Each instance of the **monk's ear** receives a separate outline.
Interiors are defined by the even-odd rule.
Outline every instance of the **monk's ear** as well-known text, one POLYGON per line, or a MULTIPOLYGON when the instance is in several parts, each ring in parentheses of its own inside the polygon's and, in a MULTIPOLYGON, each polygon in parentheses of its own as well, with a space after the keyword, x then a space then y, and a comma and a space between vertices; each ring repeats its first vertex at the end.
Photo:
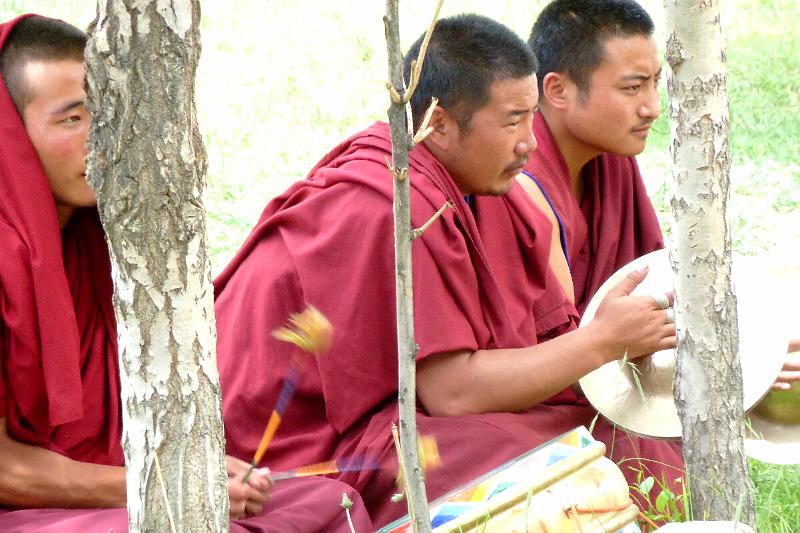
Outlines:
POLYGON ((437 105, 432 112, 428 125, 432 129, 425 139, 425 141, 429 146, 434 147, 440 150, 447 150, 451 144, 454 134, 458 133, 458 129, 457 124, 450 114, 441 106, 437 105))
POLYGON ((568 105, 571 99, 570 98, 572 92, 577 89, 574 83, 566 75, 555 72, 551 72, 545 75, 542 84, 542 93, 540 96, 540 102, 557 109, 565 109, 568 105))

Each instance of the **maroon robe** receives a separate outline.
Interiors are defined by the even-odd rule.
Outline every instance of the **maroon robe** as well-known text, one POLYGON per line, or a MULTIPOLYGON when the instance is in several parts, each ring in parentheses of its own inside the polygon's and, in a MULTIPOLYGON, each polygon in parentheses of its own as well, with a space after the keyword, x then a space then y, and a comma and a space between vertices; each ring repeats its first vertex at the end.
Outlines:
MULTIPOLYGON (((0 247, 0 418, 6 418, 9 435, 17 441, 47 449, 78 461, 122 467, 120 389, 110 263, 104 233, 95 209, 77 209, 62 232, 59 227, 55 203, 42 166, 4 84, 0 78, 0 247)), ((349 531, 344 512, 339 506, 344 491, 355 501, 353 516, 364 532, 372 526, 358 495, 349 487, 329 479, 315 478, 279 483, 261 515, 232 523, 232 531, 349 531)), ((0 531, 88 531, 127 530, 126 510, 0 509, 0 531)), ((0 49, 14 25, 27 15, 0 25, 0 49)))
MULTIPOLYGON (((379 123, 343 142, 320 162, 303 182, 297 183, 268 205, 244 246, 215 283, 219 365, 229 454, 249 460, 257 447, 293 353, 293 347, 272 337, 270 332, 285 323, 289 315, 311 304, 321 310, 335 326, 331 351, 307 363, 303 378, 263 461, 274 469, 285 469, 352 454, 368 454, 382 463, 382 470, 340 474, 339 478, 358 489, 378 527, 405 513, 404 504, 390 504, 396 471, 390 425, 397 420, 397 365, 392 200, 392 179, 386 166, 390 143, 387 125, 379 123)), ((453 204, 413 245, 415 334, 420 359, 448 351, 525 347, 575 328, 578 316, 549 267, 551 225, 517 184, 503 197, 476 197, 468 205, 445 170, 422 143, 410 153, 412 226, 419 227, 448 200, 453 204)), ((568 389, 551 400, 521 413, 489 413, 471 416, 432 417, 419 408, 418 431, 436 437, 444 466, 426 474, 427 493, 431 499, 578 425, 589 425, 596 413, 568 389)), ((613 457, 654 457, 667 462, 676 460, 638 448, 638 439, 625 439, 614 444, 613 457)), ((609 442, 612 438, 609 426, 602 422, 594 433, 609 442)))
MULTIPOLYGON (((231 521, 230 533, 309 533, 350 532, 346 512, 339 506, 345 492, 355 504, 350 511, 356 533, 367 533, 374 530, 370 519, 359 496, 351 486, 329 479, 309 477, 279 481, 274 490, 270 500, 260 515, 231 521)), ((123 533, 128 531, 127 509, 25 509, 6 512, 0 509, 0 530, 4 533, 61 533, 70 532, 93 533, 123 533)))
POLYGON ((585 183, 583 197, 579 205, 573 193, 571 177, 565 161, 541 112, 536 112, 534 119, 534 131, 539 147, 531 155, 525 169, 540 185, 560 220, 574 284, 576 308, 582 313, 603 282, 617 270, 634 259, 665 246, 655 212, 648 196, 635 158, 604 153, 585 164, 582 174, 585 183))

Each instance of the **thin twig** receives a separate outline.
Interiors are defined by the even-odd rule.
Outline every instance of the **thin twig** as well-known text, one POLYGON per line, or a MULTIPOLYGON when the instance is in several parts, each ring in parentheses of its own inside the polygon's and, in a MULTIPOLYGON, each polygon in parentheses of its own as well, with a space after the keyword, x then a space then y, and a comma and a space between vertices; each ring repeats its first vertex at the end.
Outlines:
POLYGON ((400 95, 390 82, 386 81, 385 85, 389 92, 392 102, 399 105, 407 103, 400 95))
POLYGON ((412 71, 408 89, 405 92, 403 96, 403 103, 409 103, 418 84, 428 45, 432 35, 435 25, 438 20, 440 11, 443 4, 444 0, 439 0, 431 23, 423 40, 417 60, 412 63, 412 71))
POLYGON ((650 527, 654 528, 653 531, 655 531, 658 529, 658 525, 648 517, 641 511, 639 511, 639 517, 646 522, 647 522, 650 527))
POLYGON ((171 532, 174 533, 178 533, 177 532, 168 497, 165 483, 159 461, 157 451, 154 449, 154 462, 156 469, 157 476, 161 489, 170 526, 171 532))
POLYGON ((425 223, 419 228, 412 230, 412 240, 413 240, 419 237, 443 214, 446 209, 454 207, 448 200, 426 223, 425 223))
MULTIPOLYGON (((407 132, 410 138, 414 136, 413 110, 410 102, 405 103, 406 114, 405 112, 406 118, 406 122, 407 132)), ((408 149, 413 148, 414 143, 412 139, 412 145, 408 149)))
POLYGON ((416 144, 423 141, 434 129, 428 125, 432 116, 433 112, 438 104, 439 99, 433 96, 431 103, 424 116, 422 123, 417 132, 413 137, 413 143, 416 144))
MULTIPOLYGON (((399 438, 398 428, 396 424, 393 424, 391 429, 395 446, 398 459, 399 472, 405 472, 404 461, 399 438)), ((412 524, 416 524, 416 515, 414 511, 412 498, 408 498, 406 499, 409 512, 410 520, 412 524)), ((401 475, 400 479, 401 481, 403 493, 408 494, 408 483, 405 476, 401 475)))

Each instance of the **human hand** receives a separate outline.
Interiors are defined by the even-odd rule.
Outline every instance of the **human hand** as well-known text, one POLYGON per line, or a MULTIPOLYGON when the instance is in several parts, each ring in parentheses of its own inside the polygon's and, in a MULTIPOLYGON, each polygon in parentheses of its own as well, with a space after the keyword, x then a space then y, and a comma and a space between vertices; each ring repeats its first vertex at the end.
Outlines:
POLYGON ((777 390, 788 390, 795 381, 800 381, 800 354, 793 354, 789 353, 786 357, 781 371, 780 371, 776 380, 771 386, 772 389, 777 390))
POLYGON ((787 352, 789 353, 800 352, 800 338, 794 338, 790 340, 789 345, 787 352))
POLYGON ((268 474, 264 473, 269 471, 262 468, 253 471, 248 478, 247 482, 243 482, 244 477, 249 469, 249 464, 234 457, 226 455, 226 467, 228 475, 228 487, 230 503, 230 517, 234 519, 259 514, 269 499, 274 483, 268 474))
POLYGON ((674 301, 674 293, 665 293, 660 304, 653 295, 631 295, 632 291, 647 277, 648 267, 641 270, 631 272, 608 292, 598 308, 592 323, 609 348, 607 361, 623 358, 627 353, 627 359, 633 359, 676 346, 676 333, 671 307, 674 301))

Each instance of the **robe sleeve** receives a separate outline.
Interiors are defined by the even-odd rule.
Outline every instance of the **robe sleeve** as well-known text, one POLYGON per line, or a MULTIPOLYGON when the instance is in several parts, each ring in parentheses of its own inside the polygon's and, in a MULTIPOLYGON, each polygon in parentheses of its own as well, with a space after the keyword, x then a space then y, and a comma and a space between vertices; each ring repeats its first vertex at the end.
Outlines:
MULTIPOLYGON (((328 419, 338 431, 342 431, 382 402, 397 395, 397 357, 392 200, 368 188, 341 184, 336 195, 322 195, 307 207, 314 218, 314 224, 306 226, 309 220, 294 220, 281 228, 286 248, 292 256, 304 298, 326 314, 334 326, 334 339, 331 351, 319 359, 321 385, 324 391, 328 419), (307 226, 309 233, 300 235, 307 226)), ((477 285, 464 248, 459 243, 464 239, 451 234, 458 231, 449 217, 436 223, 412 244, 415 339, 420 348, 418 359, 440 352, 477 348, 471 323, 461 304, 462 294, 469 294, 476 301, 477 285)), ((413 225, 418 228, 436 211, 439 198, 428 204, 423 196, 412 191, 413 225)))

